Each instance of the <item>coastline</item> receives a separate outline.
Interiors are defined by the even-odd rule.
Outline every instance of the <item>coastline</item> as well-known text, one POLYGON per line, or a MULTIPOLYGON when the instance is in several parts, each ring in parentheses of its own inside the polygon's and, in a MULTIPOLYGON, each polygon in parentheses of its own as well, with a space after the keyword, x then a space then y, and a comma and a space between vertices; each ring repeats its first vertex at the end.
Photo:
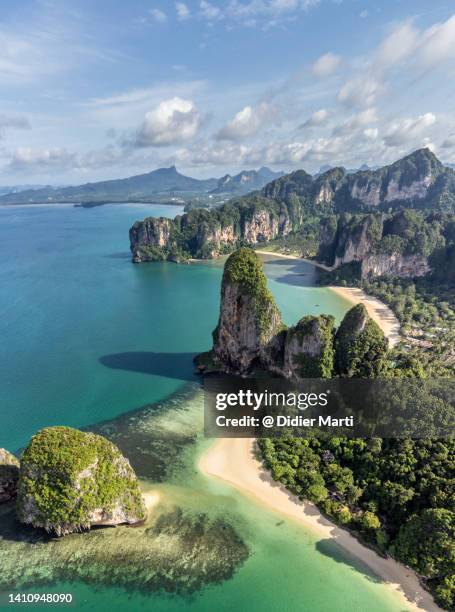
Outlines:
MULTIPOLYGON (((416 573, 390 557, 383 558, 373 550, 362 544, 348 531, 339 527, 324 517, 317 507, 309 501, 301 501, 281 484, 274 481, 254 454, 254 440, 245 438, 221 438, 208 448, 200 458, 198 465, 199 471, 207 476, 217 478, 234 487, 261 505, 302 524, 307 528, 322 537, 331 539, 371 570, 391 588, 399 594, 402 604, 409 611, 442 612, 433 599, 430 593, 423 588, 416 573)), ((392 346, 400 340, 400 324, 393 312, 377 298, 367 295, 363 290, 356 288, 330 286, 328 288, 353 304, 363 302, 371 318, 378 323, 392 346)), ((327 269, 324 265, 298 257, 263 251, 255 251, 260 254, 269 254, 288 259, 297 259, 327 269)))
POLYGON ((302 502, 282 485, 274 481, 254 455, 254 440, 246 438, 219 438, 200 458, 197 469, 205 475, 219 479, 232 486, 260 505, 300 523, 323 538, 329 538, 354 557, 358 559, 388 585, 398 593, 406 610, 432 612, 442 612, 441 608, 436 605, 430 593, 422 587, 416 574, 410 569, 391 558, 383 558, 373 550, 363 545, 349 532, 340 528, 324 517, 315 505, 307 501, 302 502))
MULTIPOLYGON (((391 347, 395 346, 401 339, 400 332, 400 324, 398 319, 391 309, 377 298, 369 295, 360 288, 352 287, 328 286, 329 289, 354 305, 360 303, 364 304, 370 317, 378 324, 388 339, 391 347)), ((305 259, 294 255, 289 255, 262 250, 256 250, 256 253, 263 255, 273 255, 281 258, 297 260, 311 264, 326 271, 331 271, 333 268, 312 260, 305 259)))
POLYGON ((317 261, 300 257, 300 256, 272 251, 254 249, 256 253, 263 255, 271 255, 286 259, 292 259, 311 264, 326 271, 332 271, 333 267, 328 266, 317 261))
POLYGON ((400 331, 400 324, 398 319, 391 309, 377 298, 366 294, 361 288, 350 287, 328 286, 329 289, 355 305, 359 303, 363 303, 369 315, 380 327, 389 341, 389 345, 393 347, 401 340, 400 331))

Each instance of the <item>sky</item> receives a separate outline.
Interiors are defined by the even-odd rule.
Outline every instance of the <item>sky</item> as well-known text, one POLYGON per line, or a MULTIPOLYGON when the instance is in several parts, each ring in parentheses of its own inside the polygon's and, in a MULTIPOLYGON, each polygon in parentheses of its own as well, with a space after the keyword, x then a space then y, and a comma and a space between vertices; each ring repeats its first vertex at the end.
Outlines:
POLYGON ((455 1, 449 0, 196 0, 177 2, 166 0, 1 0, 0 23, 0 185, 47 184, 62 185, 124 177, 175 164, 182 173, 197 177, 215 177, 265 165, 282 172, 302 168, 312 173, 325 166, 343 165, 348 168, 389 164, 419 147, 430 147, 444 163, 455 163, 455 1))

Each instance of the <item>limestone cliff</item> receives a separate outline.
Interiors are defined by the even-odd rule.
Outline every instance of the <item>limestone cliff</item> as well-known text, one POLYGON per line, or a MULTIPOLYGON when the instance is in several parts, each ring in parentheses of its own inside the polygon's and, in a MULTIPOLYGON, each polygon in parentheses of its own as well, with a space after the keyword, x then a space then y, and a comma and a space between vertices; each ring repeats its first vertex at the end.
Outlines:
POLYGON ((286 235, 293 229, 293 219, 287 207, 256 194, 245 201, 232 202, 213 210, 195 209, 173 220, 162 218, 147 218, 141 222, 136 222, 129 231, 130 247, 134 262, 139 263, 147 261, 164 260, 181 261, 192 257, 204 259, 215 257, 232 250, 242 244, 254 245, 272 240, 277 237, 286 235))
POLYGON ((280 314, 273 297, 269 291, 261 263, 257 255, 251 249, 241 248, 228 258, 224 270, 221 291, 221 299, 219 323, 214 333, 214 342, 213 351, 216 358, 230 371, 243 374, 272 360, 274 353, 280 350, 280 341, 276 338, 283 326, 280 314))
POLYGON ((19 461, 10 453, 4 449, 0 449, 0 503, 2 503, 10 501, 16 497, 17 489, 17 484, 19 476, 19 461))
POLYGON ((145 518, 146 512, 135 474, 128 461, 113 444, 101 436, 65 427, 51 427, 42 430, 34 436, 22 454, 17 499, 17 514, 21 522, 42 528, 59 536, 89 528, 94 525, 112 525, 137 523, 145 518))
POLYGON ((354 307, 347 313, 335 335, 334 317, 328 315, 305 316, 295 326, 287 328, 283 325, 280 313, 270 292, 258 257, 251 249, 241 248, 229 257, 226 263, 222 280, 219 324, 213 334, 213 348, 211 352, 200 355, 195 360, 200 373, 217 371, 246 375, 257 369, 280 375, 290 380, 297 381, 308 378, 331 378, 334 373, 346 376, 377 374, 383 366, 388 347, 388 343, 379 327, 370 318, 362 304, 354 307))
POLYGON ((334 353, 333 349, 334 317, 327 315, 319 316, 306 316, 300 320, 296 326, 287 330, 284 343, 284 352, 282 373, 286 378, 298 380, 306 378, 331 378, 333 371, 333 363, 334 353))
POLYGON ((405 255, 398 253, 392 253, 388 254, 380 254, 368 255, 363 258, 361 262, 361 278, 388 276, 405 278, 422 277, 429 273, 431 270, 428 260, 425 256, 418 254, 413 254, 405 255))
POLYGON ((403 211, 391 216, 383 215, 371 215, 340 218, 332 247, 333 258, 331 262, 334 268, 354 262, 360 262, 360 272, 362 278, 385 276, 410 277, 419 277, 428 274, 431 270, 428 257, 435 246, 443 246, 443 242, 430 245, 431 241, 436 241, 429 227, 427 236, 425 232, 427 227, 413 211, 403 211))
MULTIPOLYGON (((194 209, 172 220, 163 218, 150 218, 136 222, 130 230, 130 246, 134 263, 158 260, 184 261, 190 258, 208 259, 232 252, 236 248, 243 245, 253 246, 292 235, 289 243, 306 252, 320 256, 327 262, 330 249, 327 239, 334 233, 325 231, 334 218, 346 213, 363 214, 390 214, 407 207, 426 210, 451 211, 455 206, 455 171, 444 167, 430 150, 421 149, 390 165, 376 170, 362 170, 351 174, 342 168, 334 168, 314 178, 302 169, 271 181, 259 192, 235 199, 217 208, 207 209, 194 209), (319 240, 316 232, 317 220, 322 228, 319 240)), ((335 266, 362 260, 371 253, 367 234, 370 228, 365 226, 356 228, 350 227, 351 235, 346 237, 344 247, 342 237, 338 235, 338 242, 332 250, 336 250, 335 266)), ((405 276, 415 263, 420 275, 426 269, 425 262, 414 258, 401 261, 397 251, 387 251, 395 256, 390 265, 391 272, 395 270, 405 276)), ((371 261, 365 265, 365 273, 373 274, 387 266, 384 258, 377 262, 371 261)))

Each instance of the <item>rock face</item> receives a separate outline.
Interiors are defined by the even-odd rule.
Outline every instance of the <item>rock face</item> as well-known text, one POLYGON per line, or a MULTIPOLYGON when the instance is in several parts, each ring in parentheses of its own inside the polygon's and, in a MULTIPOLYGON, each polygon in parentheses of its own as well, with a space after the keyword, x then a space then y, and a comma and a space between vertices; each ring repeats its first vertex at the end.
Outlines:
POLYGON ((402 255, 398 253, 393 253, 389 254, 384 254, 370 255, 363 258, 361 262, 361 278, 386 276, 403 277, 403 278, 414 277, 422 277, 429 273, 431 269, 427 258, 422 255, 415 254, 407 255, 402 255))
POLYGON ((333 347, 334 325, 334 317, 327 315, 307 316, 301 319, 296 326, 287 330, 284 345, 283 374, 286 378, 298 380, 306 378, 327 378, 332 377, 334 353, 333 347))
POLYGON ((17 507, 18 519, 24 523, 42 528, 59 536, 89 528, 94 525, 134 524, 145 519, 146 513, 136 477, 128 461, 113 444, 101 436, 65 427, 51 427, 42 430, 34 436, 22 455, 18 488, 17 507))
POLYGON ((255 195, 249 197, 248 202, 230 203, 213 210, 195 209, 172 220, 164 218, 148 218, 141 222, 136 222, 131 228, 129 233, 132 256, 135 263, 160 260, 182 261, 192 257, 204 259, 216 257, 223 253, 229 252, 241 244, 253 245, 272 240, 279 236, 286 236, 293 229, 293 216, 288 207, 263 197, 255 195))
POLYGON ((200 373, 217 371, 246 375, 258 368, 297 381, 307 378, 329 378, 336 374, 345 376, 378 374, 384 366, 388 344, 381 329, 370 318, 364 306, 360 304, 352 308, 345 316, 336 334, 333 317, 328 315, 305 316, 293 327, 286 329, 282 322, 280 313, 268 289, 261 263, 253 250, 242 247, 228 258, 223 274, 219 323, 213 334, 214 343, 212 351, 198 356, 195 360, 200 373))
POLYGON ((214 332, 214 353, 217 359, 223 363, 229 371, 245 374, 254 367, 269 361, 279 345, 276 337, 282 327, 281 316, 273 298, 268 289, 266 279, 262 269, 262 265, 255 252, 247 248, 241 248, 229 257, 225 265, 222 281, 220 315, 218 326, 214 332))
POLYGON ((17 486, 19 475, 19 461, 10 453, 4 449, 0 449, 0 503, 4 503, 10 501, 16 497, 17 491, 17 486))
POLYGON ((362 278, 385 276, 408 277, 420 277, 428 274, 431 270, 427 256, 421 253, 412 252, 415 247, 414 238, 417 231, 414 226, 414 211, 403 211, 389 218, 384 215, 369 215, 361 217, 340 218, 332 247, 333 258, 331 262, 334 268, 354 262, 360 262, 360 272, 362 278))
POLYGON ((172 221, 166 218, 148 218, 143 222, 136 222, 129 230, 131 248, 134 263, 139 263, 152 260, 154 252, 157 256, 164 250, 169 251, 175 244, 172 234, 172 221))
POLYGON ((243 171, 238 174, 233 176, 228 174, 219 179, 217 187, 211 191, 212 194, 223 193, 229 193, 235 195, 240 195, 263 188, 266 184, 274 179, 283 175, 283 172, 274 172, 268 168, 263 167, 258 170, 243 171))

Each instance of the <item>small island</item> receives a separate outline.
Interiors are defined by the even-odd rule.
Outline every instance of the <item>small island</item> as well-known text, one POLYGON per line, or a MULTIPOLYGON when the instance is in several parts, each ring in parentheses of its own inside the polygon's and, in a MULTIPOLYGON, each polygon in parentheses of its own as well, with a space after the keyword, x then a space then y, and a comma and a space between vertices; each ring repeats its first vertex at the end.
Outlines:
POLYGON ((61 536, 76 531, 86 530, 95 525, 137 524, 146 518, 146 511, 136 476, 128 461, 114 444, 101 436, 66 427, 48 427, 35 434, 22 454, 17 493, 17 513, 19 521, 61 536))

